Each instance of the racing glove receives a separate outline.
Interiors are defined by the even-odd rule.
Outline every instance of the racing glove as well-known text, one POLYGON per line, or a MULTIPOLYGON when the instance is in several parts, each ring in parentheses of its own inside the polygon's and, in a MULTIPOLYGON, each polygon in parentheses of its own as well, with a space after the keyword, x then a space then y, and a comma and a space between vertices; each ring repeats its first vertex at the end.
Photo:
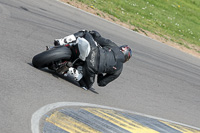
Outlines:
POLYGON ((94 37, 92 38, 101 37, 101 35, 96 31, 93 30, 88 32, 94 37))

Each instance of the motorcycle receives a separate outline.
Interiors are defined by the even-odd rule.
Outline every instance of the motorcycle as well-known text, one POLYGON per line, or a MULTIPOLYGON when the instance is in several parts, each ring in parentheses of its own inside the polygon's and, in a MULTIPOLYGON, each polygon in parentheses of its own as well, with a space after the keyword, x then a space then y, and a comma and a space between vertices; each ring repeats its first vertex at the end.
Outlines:
MULTIPOLYGON (((89 55, 90 51, 90 45, 88 41, 86 39, 78 37, 75 43, 69 43, 65 45, 60 46, 56 46, 49 49, 49 48, 45 51, 34 56, 32 60, 32 62, 33 66, 39 69, 47 67, 47 68, 56 72, 57 74, 67 76, 69 75, 75 79, 73 80, 80 81, 83 76, 83 72, 82 69, 87 56, 89 55)), ((84 88, 82 89, 86 89, 86 90, 88 89, 84 88)))

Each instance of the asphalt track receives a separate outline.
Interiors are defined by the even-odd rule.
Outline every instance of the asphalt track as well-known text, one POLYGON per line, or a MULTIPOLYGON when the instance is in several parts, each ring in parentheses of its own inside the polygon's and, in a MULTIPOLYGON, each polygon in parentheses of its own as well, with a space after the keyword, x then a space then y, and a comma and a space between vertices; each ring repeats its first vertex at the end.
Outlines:
POLYGON ((77 102, 101 105, 128 110, 173 121, 200 128, 200 60, 188 54, 179 51, 173 48, 146 37, 140 35, 136 33, 77 9, 54 0, 0 0, 0 64, 0 133, 27 133, 31 132, 31 123, 32 115, 39 109, 51 103, 64 102, 77 102), (32 57, 36 54, 44 50, 46 45, 52 45, 54 38, 60 38, 82 29, 97 30, 105 37, 109 38, 119 44, 128 44, 133 48, 134 56, 129 62, 125 64, 123 72, 119 78, 104 88, 99 87, 94 83, 94 88, 100 94, 96 94, 90 91, 86 91, 67 81, 54 75, 50 71, 34 69, 31 64, 32 57))

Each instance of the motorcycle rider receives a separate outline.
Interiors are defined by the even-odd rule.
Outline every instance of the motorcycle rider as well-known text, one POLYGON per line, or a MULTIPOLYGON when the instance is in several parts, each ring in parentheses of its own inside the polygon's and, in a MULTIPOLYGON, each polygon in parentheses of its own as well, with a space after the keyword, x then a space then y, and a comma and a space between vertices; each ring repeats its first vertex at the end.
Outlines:
MULTIPOLYGON (((124 63, 130 59, 132 55, 132 51, 130 47, 127 45, 117 46, 115 43, 108 39, 104 38, 96 31, 88 31, 84 30, 73 34, 60 39, 55 39, 54 41, 54 45, 56 46, 61 45, 65 45, 71 43, 77 44, 77 40, 81 38, 83 38, 89 42, 90 46, 90 51, 85 59, 85 62, 83 66, 83 78, 81 75, 81 79, 79 81, 81 87, 85 89, 90 89, 92 86, 95 80, 95 76, 97 73, 97 84, 102 87, 105 86, 109 83, 117 78, 118 78, 122 71, 123 67, 123 63, 124 63)), ((80 72, 74 71, 76 75, 80 72)))

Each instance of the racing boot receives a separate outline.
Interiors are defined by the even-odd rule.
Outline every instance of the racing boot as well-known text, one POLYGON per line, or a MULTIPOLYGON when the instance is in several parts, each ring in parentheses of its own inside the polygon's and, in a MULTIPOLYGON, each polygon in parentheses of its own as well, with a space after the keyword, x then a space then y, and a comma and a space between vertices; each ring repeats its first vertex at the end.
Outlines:
POLYGON ((83 75, 82 71, 78 68, 76 69, 72 67, 70 67, 67 73, 67 75, 69 75, 75 79, 73 80, 80 81, 82 79, 83 75))
POLYGON ((79 81, 80 87, 84 89, 84 90, 88 90, 87 86, 83 78, 80 80, 79 81))

